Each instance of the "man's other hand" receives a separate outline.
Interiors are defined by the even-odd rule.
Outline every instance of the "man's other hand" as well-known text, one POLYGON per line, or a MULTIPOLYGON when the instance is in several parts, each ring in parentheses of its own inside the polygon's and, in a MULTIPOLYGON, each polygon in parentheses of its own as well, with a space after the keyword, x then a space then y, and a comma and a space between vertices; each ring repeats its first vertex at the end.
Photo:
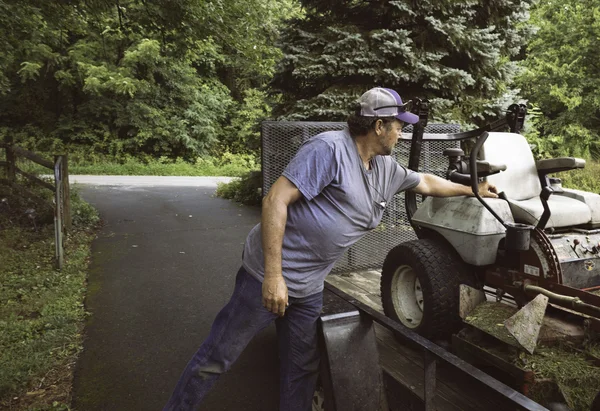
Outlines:
POLYGON ((276 276, 265 276, 262 286, 262 304, 267 310, 281 317, 284 316, 286 307, 288 303, 288 290, 284 278, 280 275, 276 276))

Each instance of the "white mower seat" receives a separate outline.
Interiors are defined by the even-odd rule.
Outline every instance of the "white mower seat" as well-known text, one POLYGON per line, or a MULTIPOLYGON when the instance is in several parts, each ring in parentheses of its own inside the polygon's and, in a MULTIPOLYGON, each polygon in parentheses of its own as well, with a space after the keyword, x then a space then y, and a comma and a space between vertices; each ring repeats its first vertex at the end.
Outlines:
MULTIPOLYGON (((513 133, 503 133, 491 132, 482 149, 482 159, 497 164, 503 164, 507 166, 506 171, 487 177, 488 181, 497 186, 499 191, 504 191, 509 201, 515 221, 535 225, 541 217, 543 212, 543 205, 540 198, 541 188, 535 161, 528 143, 522 135, 513 133)), ((563 195, 552 194, 547 202, 551 211, 551 216, 546 226, 555 228, 575 226, 583 224, 592 223, 592 211, 588 205, 579 199, 563 195)))
MULTIPOLYGON (((551 215, 546 227, 566 227, 575 226, 591 222, 591 212, 589 207, 582 202, 563 196, 552 194, 548 200, 548 204, 551 211, 551 215)), ((528 223, 533 225, 537 224, 543 213, 543 206, 539 196, 534 198, 519 201, 509 200, 511 210, 515 221, 528 223)))

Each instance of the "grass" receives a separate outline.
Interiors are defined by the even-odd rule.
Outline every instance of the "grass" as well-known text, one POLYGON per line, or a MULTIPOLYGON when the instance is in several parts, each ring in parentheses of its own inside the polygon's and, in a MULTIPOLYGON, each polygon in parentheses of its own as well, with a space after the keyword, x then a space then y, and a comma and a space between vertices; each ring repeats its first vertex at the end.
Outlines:
POLYGON ((481 341, 474 341, 477 345, 525 370, 530 370, 534 372, 536 380, 546 381, 546 383, 536 383, 529 394, 532 399, 542 404, 546 404, 554 395, 556 388, 560 389, 571 409, 576 410, 589 410, 600 386, 600 367, 592 359, 600 354, 600 349, 596 341, 585 341, 581 344, 568 343, 546 346, 540 344, 532 355, 519 349, 515 339, 509 334, 504 326, 503 322, 515 313, 518 309, 499 303, 485 302, 474 309, 466 319, 467 322, 506 343, 506 344, 491 344, 481 341))
MULTIPOLYGON (((62 271, 54 269, 54 227, 45 220, 44 213, 40 213, 40 220, 34 228, 32 220, 19 218, 23 206, 41 207, 41 200, 30 198, 29 194, 0 185, 0 197, 7 199, 11 209, 0 210, 0 297, 0 409, 21 410, 68 410, 70 406, 71 388, 74 366, 78 355, 82 348, 82 330, 85 313, 83 302, 86 290, 86 274, 90 252, 90 247, 94 234, 93 226, 98 220, 97 213, 74 192, 72 197, 72 207, 74 215, 74 226, 65 243, 65 264, 62 271)), ((42 192, 38 197, 43 198, 46 194, 42 192)))
MULTIPOLYGON (((118 160, 113 158, 98 156, 87 156, 81 153, 72 153, 69 158, 69 174, 103 175, 141 175, 164 176, 224 176, 239 177, 252 170, 260 169, 260 165, 256 157, 252 155, 248 155, 225 153, 217 157, 200 157, 192 161, 185 161, 181 159, 174 160, 164 157, 153 159, 149 158, 144 160, 133 157, 128 157, 118 160)), ((18 167, 27 172, 39 174, 48 174, 50 171, 26 159, 20 159, 18 167)), ((50 159, 49 155, 43 156, 50 159)))
POLYGON ((600 163, 592 160, 587 160, 585 169, 579 170, 575 170, 566 172, 558 173, 555 176, 560 178, 564 187, 597 193, 600 193, 600 163))
MULTIPOLYGON (((515 362, 523 368, 534 371, 537 379, 548 379, 556 383, 564 395, 568 405, 574 410, 589 410, 600 386, 600 368, 588 360, 582 352, 574 350, 567 345, 553 347, 539 347, 533 355, 523 353, 515 362)), ((544 395, 535 391, 531 394, 538 402, 541 398, 534 397, 544 395)))
POLYGON ((570 408, 574 410, 589 410, 600 386, 600 366, 593 361, 594 357, 599 358, 600 350, 597 342, 590 340, 579 343, 561 343, 550 346, 539 345, 532 355, 518 348, 515 340, 507 331, 502 322, 515 313, 518 309, 499 303, 485 302, 474 309, 466 319, 467 322, 506 343, 507 344, 493 344, 475 339, 474 343, 495 355, 500 357, 524 370, 534 371, 536 381, 528 395, 535 401, 545 405, 554 398, 558 388, 565 398, 570 408))
POLYGON ((516 313, 519 310, 505 304, 486 302, 478 305, 465 319, 466 322, 492 335, 505 343, 515 346, 519 346, 516 340, 508 331, 504 325, 504 321, 516 313))

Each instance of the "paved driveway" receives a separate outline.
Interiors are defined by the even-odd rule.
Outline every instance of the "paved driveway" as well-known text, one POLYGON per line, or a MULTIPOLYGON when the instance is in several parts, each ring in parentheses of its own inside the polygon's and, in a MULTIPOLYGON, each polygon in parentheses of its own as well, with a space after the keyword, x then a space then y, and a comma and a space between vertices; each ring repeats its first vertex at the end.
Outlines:
MULTIPOLYGON (((80 411, 109 410, 159 410, 163 406, 188 360, 208 334, 212 320, 229 298, 240 262, 243 243, 248 232, 260 220, 260 210, 214 197, 215 180, 172 183, 160 178, 155 180, 123 180, 125 185, 100 185, 92 180, 79 187, 84 198, 98 208, 105 224, 94 243, 86 306, 91 315, 86 326, 84 350, 77 365, 73 405, 80 411)), ((274 327, 269 327, 252 342, 230 372, 222 377, 200 409, 208 411, 229 410, 261 411, 276 410, 278 389, 276 340, 274 327)), ((120 184, 113 177, 109 184, 120 184)))

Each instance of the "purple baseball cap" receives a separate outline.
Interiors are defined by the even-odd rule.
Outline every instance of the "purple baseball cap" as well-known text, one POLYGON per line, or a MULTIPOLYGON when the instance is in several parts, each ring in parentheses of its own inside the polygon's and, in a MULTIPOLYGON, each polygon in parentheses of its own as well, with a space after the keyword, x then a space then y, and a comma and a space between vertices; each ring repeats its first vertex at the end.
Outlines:
POLYGON ((365 92, 359 99, 360 107, 360 115, 367 117, 395 117, 401 121, 411 124, 415 124, 419 121, 419 117, 409 111, 407 106, 410 104, 410 101, 403 105, 402 99, 396 91, 386 88, 376 87, 365 92))

